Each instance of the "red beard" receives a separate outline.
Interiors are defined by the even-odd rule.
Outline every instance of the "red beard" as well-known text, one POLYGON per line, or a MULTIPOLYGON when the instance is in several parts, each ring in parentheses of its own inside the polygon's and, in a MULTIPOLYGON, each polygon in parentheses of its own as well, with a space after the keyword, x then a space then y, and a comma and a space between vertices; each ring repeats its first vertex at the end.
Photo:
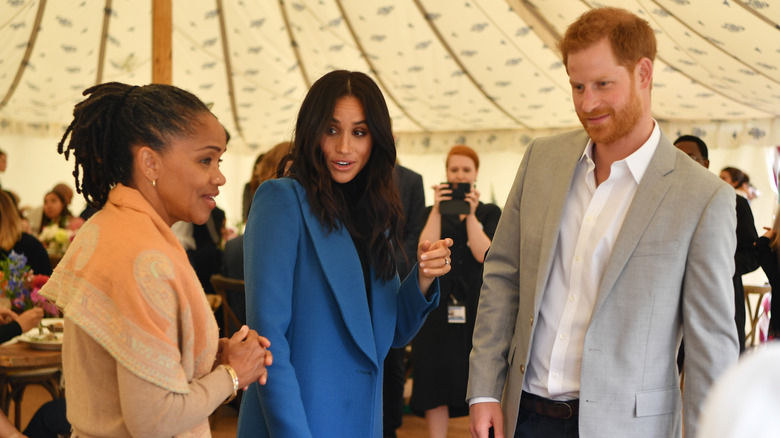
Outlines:
POLYGON ((594 143, 599 144, 611 144, 629 135, 634 128, 641 117, 642 109, 641 102, 632 82, 631 93, 628 101, 624 108, 616 111, 613 107, 599 108, 589 113, 585 113, 577 112, 579 120, 594 143), (597 124, 590 124, 587 119, 604 115, 609 115, 608 119, 604 122, 597 124))

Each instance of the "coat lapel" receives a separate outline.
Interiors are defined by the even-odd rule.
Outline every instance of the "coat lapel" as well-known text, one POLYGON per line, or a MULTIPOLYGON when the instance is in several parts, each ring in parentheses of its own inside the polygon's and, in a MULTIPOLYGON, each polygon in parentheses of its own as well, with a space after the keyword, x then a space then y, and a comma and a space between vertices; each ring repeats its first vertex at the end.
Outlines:
POLYGON ((606 266, 594 308, 593 315, 597 313, 611 292, 617 280, 635 249, 640 239, 644 234, 658 207, 670 187, 670 183, 665 177, 674 170, 676 155, 675 148, 662 133, 659 144, 639 185, 625 218, 606 266))
POLYGON ((296 192, 303 207, 303 217, 325 277, 341 312, 343 320, 350 334, 357 345, 374 364, 378 366, 373 330, 361 263, 353 242, 348 232, 343 228, 328 232, 310 210, 305 191, 301 186, 296 184, 296 192))
MULTIPOLYGON (((564 145, 570 145, 572 147, 560 148, 558 153, 552 160, 554 172, 549 181, 566 181, 566 184, 547 184, 551 191, 548 195, 549 201, 544 216, 544 227, 542 231, 542 238, 540 246, 539 263, 544 263, 543 269, 537 269, 535 308, 539 308, 553 262, 553 256, 555 252, 559 235, 561 219, 575 169, 588 140, 587 134, 581 129, 571 141, 563 140, 559 142, 564 145)), ((544 173, 551 170, 544 165, 544 173)), ((540 148, 547 145, 539 145, 540 148)))

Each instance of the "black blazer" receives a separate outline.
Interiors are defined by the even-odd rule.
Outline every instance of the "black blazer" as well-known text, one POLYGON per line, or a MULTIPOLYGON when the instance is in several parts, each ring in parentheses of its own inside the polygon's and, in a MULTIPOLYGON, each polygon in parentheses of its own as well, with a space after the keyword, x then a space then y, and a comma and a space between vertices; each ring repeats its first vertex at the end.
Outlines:
POLYGON ((410 268, 416 261, 417 248, 419 237, 425 222, 425 203, 422 176, 415 172, 396 163, 394 170, 394 175, 403 207, 405 217, 403 233, 403 247, 396 245, 395 258, 401 281, 408 275, 410 268))

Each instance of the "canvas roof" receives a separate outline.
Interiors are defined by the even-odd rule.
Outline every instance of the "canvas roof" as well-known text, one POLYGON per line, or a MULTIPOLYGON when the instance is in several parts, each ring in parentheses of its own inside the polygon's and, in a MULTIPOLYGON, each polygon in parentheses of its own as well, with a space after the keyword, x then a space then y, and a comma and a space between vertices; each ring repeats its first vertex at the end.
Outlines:
MULTIPOLYGON (((467 135, 479 136, 480 147, 526 141, 537 135, 578 126, 566 73, 554 45, 567 26, 587 9, 607 4, 626 8, 646 19, 655 31, 660 45, 654 73, 653 114, 670 133, 695 133, 717 147, 748 143, 767 145, 779 143, 780 87, 780 0, 608 0, 599 2, 575 0, 173 0, 173 84, 195 93, 208 103, 233 136, 231 145, 253 154, 290 137, 298 107, 309 85, 328 70, 343 69, 366 71, 380 84, 390 109, 395 129, 422 151, 444 135, 443 145, 467 135)), ((151 82, 151 0, 6 0, 0 8, 0 133, 60 136, 85 88, 105 80, 141 84, 151 82)))

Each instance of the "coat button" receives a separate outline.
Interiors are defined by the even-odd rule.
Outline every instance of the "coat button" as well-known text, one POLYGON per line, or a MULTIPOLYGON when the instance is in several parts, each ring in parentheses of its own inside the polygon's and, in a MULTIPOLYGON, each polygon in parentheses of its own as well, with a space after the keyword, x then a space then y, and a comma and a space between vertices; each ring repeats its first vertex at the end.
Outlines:
POLYGON ((521 364, 520 367, 521 374, 522 373, 524 374, 525 372, 525 368, 523 364, 521 364))
POLYGON ((533 315, 531 318, 530 316, 530 325, 533 326, 534 319, 533 315))

